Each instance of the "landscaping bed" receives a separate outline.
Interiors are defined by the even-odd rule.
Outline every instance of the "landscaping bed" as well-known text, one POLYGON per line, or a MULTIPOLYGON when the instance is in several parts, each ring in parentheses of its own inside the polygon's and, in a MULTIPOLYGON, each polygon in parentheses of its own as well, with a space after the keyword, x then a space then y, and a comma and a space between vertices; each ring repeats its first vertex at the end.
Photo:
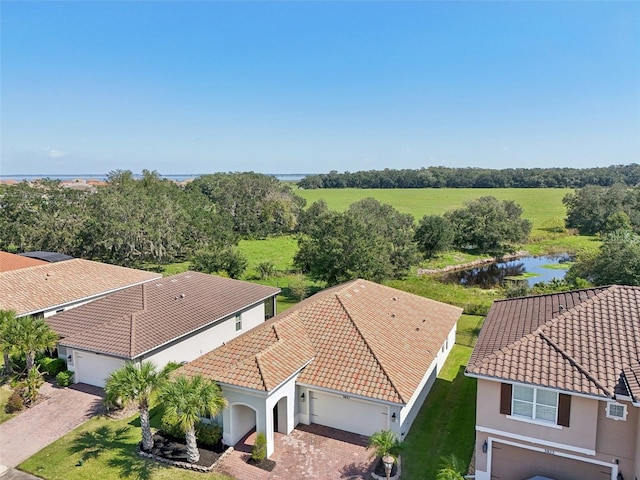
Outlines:
POLYGON ((154 445, 150 451, 146 451, 142 449, 140 443, 138 450, 140 455, 148 458, 152 458, 159 461, 182 468, 204 472, 212 470, 223 456, 227 449, 221 442, 213 446, 198 445, 200 456, 198 462, 192 463, 187 460, 187 447, 184 439, 179 439, 166 434, 159 430, 153 437, 154 445))

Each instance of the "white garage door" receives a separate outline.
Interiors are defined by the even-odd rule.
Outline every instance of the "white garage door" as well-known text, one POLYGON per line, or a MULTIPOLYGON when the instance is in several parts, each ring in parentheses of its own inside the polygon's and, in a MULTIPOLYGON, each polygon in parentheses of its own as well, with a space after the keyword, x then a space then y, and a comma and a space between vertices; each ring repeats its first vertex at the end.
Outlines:
POLYGON ((341 396, 315 391, 310 391, 310 403, 311 423, 318 424, 363 435, 369 436, 378 431, 388 429, 388 410, 386 406, 370 402, 362 401, 351 397, 341 396))
POLYGON ((95 386, 104 387, 106 380, 110 373, 124 365, 124 360, 104 355, 99 355, 86 352, 76 352, 75 381, 79 383, 84 383, 95 386))

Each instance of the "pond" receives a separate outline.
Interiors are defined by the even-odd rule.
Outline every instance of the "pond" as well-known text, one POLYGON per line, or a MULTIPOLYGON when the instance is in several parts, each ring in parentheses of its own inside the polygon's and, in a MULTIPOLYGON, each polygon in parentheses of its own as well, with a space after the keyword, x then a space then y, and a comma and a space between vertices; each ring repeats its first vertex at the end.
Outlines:
POLYGON ((567 253, 557 255, 536 257, 524 257, 513 260, 490 263, 469 269, 450 272, 441 276, 440 280, 446 283, 457 283, 462 285, 483 288, 494 288, 502 284, 507 279, 527 280, 530 287, 539 282, 548 282, 554 278, 559 279, 564 278, 567 269, 572 258, 567 253))

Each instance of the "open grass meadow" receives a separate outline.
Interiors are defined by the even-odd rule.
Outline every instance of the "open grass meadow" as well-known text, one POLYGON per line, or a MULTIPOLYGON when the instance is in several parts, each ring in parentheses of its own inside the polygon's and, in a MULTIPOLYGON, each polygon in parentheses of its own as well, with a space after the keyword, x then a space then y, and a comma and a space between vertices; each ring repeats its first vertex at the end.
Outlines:
POLYGON ((353 203, 364 198, 372 197, 383 203, 392 205, 401 212, 412 214, 417 221, 425 215, 440 214, 464 206, 465 202, 484 196, 493 196, 501 200, 512 200, 521 205, 523 209, 523 217, 532 221, 534 230, 547 233, 563 229, 566 210, 561 199, 574 189, 513 189, 509 188, 489 189, 445 189, 325 189, 307 190, 299 189, 294 192, 306 199, 309 205, 315 201, 323 199, 331 210, 344 211, 353 203))

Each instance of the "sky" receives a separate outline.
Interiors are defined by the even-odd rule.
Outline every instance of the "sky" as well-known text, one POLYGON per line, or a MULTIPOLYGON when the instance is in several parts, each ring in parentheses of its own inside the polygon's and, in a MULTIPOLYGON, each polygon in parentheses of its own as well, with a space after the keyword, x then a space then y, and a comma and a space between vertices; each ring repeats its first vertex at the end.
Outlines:
POLYGON ((474 1, 279 2, 147 1, 1 1, 0 6, 0 175, 104 174, 115 169, 155 170, 164 175, 231 171, 252 171, 266 173, 312 173, 437 166, 494 168, 587 167, 640 163, 640 2, 592 1, 474 1))

